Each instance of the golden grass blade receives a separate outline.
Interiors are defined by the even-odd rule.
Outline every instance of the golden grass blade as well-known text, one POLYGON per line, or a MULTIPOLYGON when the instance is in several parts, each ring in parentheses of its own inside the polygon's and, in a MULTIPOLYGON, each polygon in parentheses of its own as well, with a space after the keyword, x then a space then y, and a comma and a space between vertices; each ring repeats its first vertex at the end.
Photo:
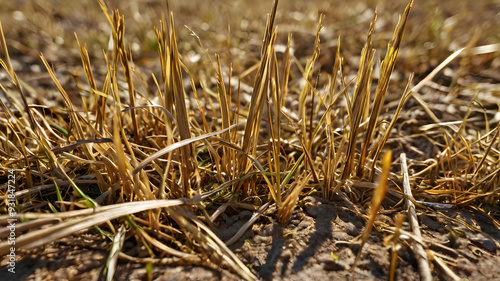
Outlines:
POLYGON ((341 179, 343 180, 350 178, 354 166, 356 143, 359 127, 364 118, 367 114, 371 82, 372 80, 373 60, 375 51, 372 48, 372 43, 371 38, 377 16, 376 11, 372 20, 365 45, 362 51, 353 100, 352 103, 352 112, 349 117, 350 121, 350 127, 348 148, 347 153, 347 157, 341 179))
POLYGON ((491 150, 495 144, 498 144, 497 140, 499 136, 500 130, 500 122, 494 130, 496 130, 496 132, 492 139, 491 139, 490 143, 483 154, 481 160, 477 166, 473 174, 472 178, 473 180, 476 176, 477 178, 478 173, 483 167, 483 165, 491 150))
MULTIPOLYGON (((120 55, 121 62, 124 69, 124 73, 127 85, 129 97, 130 106, 132 107, 136 106, 136 102, 134 82, 132 76, 132 72, 130 64, 131 56, 125 47, 124 36, 125 38, 125 31, 124 18, 123 16, 119 17, 118 11, 116 11, 116 30, 114 31, 117 37, 117 41, 115 47, 120 55)), ((132 114, 131 116, 134 135, 134 139, 138 144, 142 138, 142 136, 139 132, 139 126, 136 115, 132 114)))
POLYGON ((290 48, 292 40, 292 33, 288 33, 288 39, 286 49, 283 58, 284 64, 283 71, 283 75, 281 87, 281 99, 280 104, 283 105, 285 104, 286 98, 288 91, 288 86, 290 75, 291 60, 290 55, 290 48))
POLYGON ((292 213, 295 208, 299 198, 300 193, 306 185, 312 175, 311 173, 304 177, 300 177, 300 182, 294 186, 292 190, 285 198, 282 205, 278 207, 277 217, 278 221, 281 225, 285 225, 292 213))
POLYGON ((108 11, 108 7, 107 6, 103 0, 97 0, 103 12, 108 20, 109 24, 113 26, 114 22, 113 21, 109 15, 108 11))
MULTIPOLYGON (((376 148, 372 149, 375 151, 375 155, 373 159, 378 159, 379 156, 388 139, 396 123, 403 108, 407 101, 410 97, 412 93, 410 90, 411 83, 413 79, 413 73, 409 77, 407 84, 399 103, 395 113, 388 127, 385 132, 384 136, 382 138, 379 142, 376 148)), ((375 174, 375 167, 376 161, 373 161, 370 170, 370 183, 373 179, 375 174)))
POLYGON ((103 272, 106 281, 112 281, 114 275, 119 254, 120 253, 124 243, 126 231, 125 226, 121 225, 114 237, 113 240, 112 246, 109 253, 103 272))
POLYGON ((352 272, 352 281, 355 277, 355 270, 357 263, 359 260, 364 246, 368 239, 376 217, 387 190, 387 184, 391 166, 392 157, 392 153, 393 152, 389 151, 384 154, 382 162, 382 173, 380 174, 379 183, 377 188, 374 193, 372 200, 371 209, 368 221, 361 237, 361 244, 354 262, 352 272))
POLYGON ((364 165, 367 159, 367 153, 372 141, 373 134, 376 128, 379 116, 388 88, 392 72, 393 72, 402 39, 409 14, 413 4, 413 0, 411 0, 406 7, 406 8, 402 17, 400 16, 398 23, 391 42, 388 46, 387 52, 381 66, 379 79, 372 108, 367 129, 365 133, 365 137, 360 156, 357 172, 357 176, 360 177, 363 175, 364 165))
MULTIPOLYGON (((312 128, 309 129, 310 136, 308 140, 307 127, 307 117, 306 115, 307 109, 306 105, 308 96, 310 95, 314 98, 314 88, 312 84, 312 78, 314 67, 316 61, 319 56, 320 48, 319 46, 320 42, 320 33, 323 27, 322 23, 324 18, 324 14, 321 14, 319 20, 314 43, 314 50, 312 55, 308 60, 303 74, 306 81, 303 87, 299 96, 299 116, 301 120, 302 141, 306 150, 310 152, 312 144, 312 128)), ((313 108, 311 105, 311 114, 314 112, 313 108)), ((312 121, 312 117, 311 115, 310 121, 312 121)))
POLYGON ((333 66, 330 84, 331 89, 330 90, 330 95, 328 103, 330 105, 334 104, 335 102, 334 95, 335 97, 335 89, 336 87, 338 74, 343 63, 343 58, 341 55, 341 39, 339 35, 338 40, 337 50, 336 52, 334 66, 333 66))
MULTIPOLYGON (((17 75, 14 70, 11 63, 9 54, 6 41, 4 35, 3 29, 0 20, 0 45, 3 50, 5 57, 5 62, 2 60, 0 60, 2 65, 12 79, 17 91, 18 91, 23 101, 25 111, 28 115, 31 128, 34 133, 38 131, 35 120, 29 107, 28 102, 25 95, 20 82, 18 79, 17 75)), ((28 180, 30 184, 31 184, 31 180, 28 180)))
MULTIPOLYGON (((258 280, 255 276, 227 246, 226 244, 219 239, 215 233, 214 233, 194 215, 182 208, 172 208, 174 213, 175 212, 181 213, 178 215, 173 217, 181 227, 185 228, 198 243, 209 248, 210 251, 219 256, 224 261, 241 277, 245 280, 258 280), (190 222, 193 221, 196 227, 190 222)), ((267 204, 261 207, 261 214, 265 209, 267 204)))
POLYGON ((274 120, 271 114, 271 107, 269 97, 267 97, 268 115, 268 120, 273 120, 269 127, 271 139, 269 153, 270 160, 269 163, 273 163, 270 166, 271 172, 274 172, 275 178, 273 176, 275 192, 278 195, 276 205, 281 206, 281 195, 282 191, 281 178, 281 108, 285 105, 281 103, 284 100, 279 96, 281 95, 279 85, 278 65, 275 51, 273 51, 272 58, 272 66, 271 89, 271 96, 273 105, 272 110, 274 114, 274 120))
MULTIPOLYGON (((231 120, 230 111, 230 99, 227 94, 223 79, 221 66, 220 59, 219 55, 216 55, 217 65, 216 73, 217 83, 218 96, 219 100, 220 113, 222 121, 222 129, 228 128, 230 125, 230 118, 231 120)), ((231 162, 232 156, 232 152, 225 148, 223 148, 222 163, 223 171, 231 178, 233 177, 232 173, 231 162)), ((227 141, 230 141, 230 136, 229 132, 221 133, 221 138, 227 141)))
MULTIPOLYGON (((181 64, 179 57, 175 33, 173 13, 170 13, 171 39, 170 38, 171 50, 171 59, 172 85, 174 98, 176 119, 178 123, 178 129, 181 140, 187 140, 191 138, 191 135, 189 123, 189 117, 185 101, 185 97, 183 81, 182 77, 181 64)), ((182 197, 191 196, 191 189, 190 178, 196 166, 193 163, 193 152, 190 143, 188 142, 180 148, 181 152, 181 168, 182 188, 183 190, 181 195, 182 197)))
MULTIPOLYGON (((69 219, 63 222, 45 229, 36 230, 16 238, 16 247, 24 249, 29 249, 41 246, 94 225, 98 225, 107 221, 127 215, 152 209, 198 203, 202 197, 198 196, 191 199, 186 198, 171 200, 158 200, 140 201, 123 203, 91 209, 53 214, 19 214, 16 218, 23 220, 28 218, 33 219, 41 217, 53 218, 61 218, 68 217, 69 219), (86 215, 82 217, 74 218, 77 215, 86 215)), ((10 246, 7 241, 0 243, 0 255, 6 255, 10 250, 10 246)))
POLYGON ((158 50, 161 68, 162 78, 164 85, 164 106, 168 111, 173 112, 173 104, 172 79, 172 72, 170 67, 171 63, 171 48, 170 43, 169 30, 167 24, 168 22, 163 13, 160 23, 160 29, 155 28, 155 32, 158 40, 158 50))
MULTIPOLYGON (((260 128, 260 119, 263 106, 265 93, 267 92, 269 79, 269 71, 271 53, 274 48, 274 43, 276 36, 276 32, 274 32, 274 27, 278 3, 278 0, 275 0, 273 6, 271 13, 268 20, 261 51, 261 59, 255 80, 247 121, 243 138, 242 146, 247 154, 252 150, 252 156, 255 156, 255 150, 256 142, 260 128)), ((239 167, 240 172, 244 172, 247 168, 247 163, 245 158, 240 164, 239 167)))
POLYGON ((153 161, 170 152, 174 150, 197 141, 212 137, 219 134, 223 133, 238 126, 238 124, 234 124, 234 125, 222 130, 191 138, 180 141, 160 150, 141 162, 132 172, 132 176, 136 174, 146 166, 153 161))
POLYGON ((267 51, 270 42, 274 32, 274 28, 277 11, 278 4, 279 0, 274 0, 272 10, 270 14, 268 15, 268 19, 265 32, 263 41, 263 45, 261 47, 261 56, 263 57, 267 51))
POLYGON ((165 107, 158 105, 142 105, 144 106, 127 107, 121 110, 124 112, 135 109, 148 108, 158 108, 162 110, 170 119, 176 123, 177 123, 176 119, 175 118, 165 107))
POLYGON ((80 55, 82 63, 87 80, 87 82, 94 97, 95 110, 96 122, 96 129, 102 136, 104 133, 104 123, 103 125, 107 97, 109 96, 104 93, 100 94, 100 91, 98 91, 92 71, 89 55, 87 49, 85 45, 81 45, 77 35, 75 32, 75 36, 80 51, 80 55))
POLYGON ((113 141, 115 146, 117 162, 119 177, 120 175, 120 185, 122 189, 124 194, 131 200, 138 199, 144 200, 147 198, 141 197, 144 195, 136 189, 134 194, 133 182, 133 178, 130 173, 131 166, 130 165, 124 150, 122 146, 122 142, 120 136, 120 132, 121 122, 120 117, 118 111, 113 116, 113 141))

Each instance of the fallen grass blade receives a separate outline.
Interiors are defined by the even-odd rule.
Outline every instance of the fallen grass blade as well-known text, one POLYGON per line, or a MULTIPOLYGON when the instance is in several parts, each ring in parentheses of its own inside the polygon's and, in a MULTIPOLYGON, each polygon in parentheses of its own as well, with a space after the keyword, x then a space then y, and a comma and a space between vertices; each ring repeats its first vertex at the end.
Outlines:
MULTIPOLYGON (((199 202, 202 197, 198 196, 191 199, 158 200, 140 201, 123 203, 91 209, 53 214, 20 214, 14 217, 20 220, 35 219, 40 217, 53 218, 69 218, 65 221, 45 229, 36 230, 16 238, 16 248, 29 249, 44 245, 94 225, 98 225, 107 221, 127 215, 152 209, 183 205, 186 204, 195 204, 199 202), (84 215, 81 217, 74 218, 78 215, 84 215)), ((0 243, 0 255, 6 255, 10 250, 10 246, 7 241, 0 243)))
POLYGON ((269 206, 269 202, 260 207, 244 225, 239 229, 235 235, 225 242, 226 245, 229 246, 237 242, 239 239, 255 222, 267 209, 269 206))

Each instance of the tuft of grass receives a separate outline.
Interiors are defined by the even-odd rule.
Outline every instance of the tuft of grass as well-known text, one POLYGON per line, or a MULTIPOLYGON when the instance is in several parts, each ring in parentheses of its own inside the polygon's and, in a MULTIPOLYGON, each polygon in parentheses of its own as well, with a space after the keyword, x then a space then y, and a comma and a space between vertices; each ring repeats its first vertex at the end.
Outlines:
MULTIPOLYGON (((476 94, 469 102, 463 119, 452 122, 438 118, 436 105, 428 103, 419 93, 442 69, 466 49, 458 50, 415 86, 411 87, 414 76, 410 73, 406 88, 395 100, 397 107, 393 110, 387 102, 389 87, 413 3, 409 2, 399 20, 382 61, 378 63, 380 75, 374 79, 377 58, 373 42, 377 11, 371 20, 356 75, 349 82, 339 36, 332 71, 324 80, 321 71, 321 38, 325 16, 320 14, 309 59, 303 66, 292 52, 293 34, 288 35, 284 53, 276 52, 280 39, 277 26, 278 0, 274 0, 264 31, 258 62, 238 75, 238 89, 235 94, 229 37, 227 62, 217 54, 213 58, 197 39, 211 65, 197 72, 188 69, 184 55, 180 53, 173 12, 163 15, 155 32, 161 73, 152 73, 152 86, 148 84, 133 60, 132 53, 125 39, 125 19, 118 10, 111 12, 103 0, 99 4, 111 28, 111 50, 102 52, 106 72, 97 76, 86 46, 76 37, 86 82, 81 108, 74 105, 74 98, 58 78, 57 71, 42 53, 40 58, 54 84, 61 106, 57 108, 34 104, 26 91, 27 83, 20 80, 13 67, 2 28, 0 23, 1 66, 11 80, 9 85, 1 84, 0 179, 7 179, 9 170, 18 174, 14 201, 9 200, 8 182, 1 188, 2 212, 14 204, 18 214, 0 215, 0 225, 5 226, 10 217, 19 219, 16 247, 26 249, 38 247, 93 226, 110 240, 111 249, 105 273, 111 280, 117 258, 147 264, 149 269, 158 264, 199 264, 214 268, 222 266, 235 272, 244 280, 254 280, 258 277, 228 248, 264 214, 285 225, 301 199, 310 194, 319 194, 328 199, 339 196, 356 207, 372 197, 372 206, 354 267, 376 221, 376 216, 388 190, 401 195, 396 183, 402 179, 391 172, 391 142, 399 142, 417 152, 411 141, 418 137, 427 139, 440 153, 423 159, 410 159, 410 163, 423 168, 408 177, 408 181, 421 187, 412 195, 416 198, 432 198, 438 203, 492 205, 500 199, 498 180, 500 173, 498 145, 500 125, 490 127, 487 109, 476 94), (224 242, 215 235, 217 218, 229 208, 253 210, 253 215, 233 237, 224 242), (415 100, 431 123, 414 127, 416 133, 409 134, 404 126, 418 122, 405 113, 410 99, 415 100), (253 77, 250 100, 246 106, 241 100, 244 77, 253 77), (484 117, 485 127, 474 130, 472 114, 478 107, 484 117), (137 258, 124 253, 124 240, 130 241, 138 254, 137 258), (30 211, 29 202, 41 202, 44 207, 30 211), (378 187, 374 192, 366 191, 366 187, 374 187, 374 177, 378 177, 378 187), (298 108, 286 108, 289 100, 298 100, 298 108), (440 202, 440 195, 446 195, 446 202, 440 202)), ((500 48, 496 45, 467 48, 469 56, 497 52, 500 48)), ((392 241, 391 277, 395 273, 397 232, 392 241)), ((4 240, 0 245, 0 255, 6 254, 11 246, 4 240)), ((403 221, 399 219, 396 226, 399 232, 403 221)))

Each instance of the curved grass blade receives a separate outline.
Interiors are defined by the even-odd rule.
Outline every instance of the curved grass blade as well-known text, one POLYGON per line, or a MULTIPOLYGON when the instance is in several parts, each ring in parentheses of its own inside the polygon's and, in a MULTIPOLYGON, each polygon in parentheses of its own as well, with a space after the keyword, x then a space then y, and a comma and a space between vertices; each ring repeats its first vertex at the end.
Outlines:
POLYGON ((150 156, 144 160, 132 171, 132 175, 135 175, 147 165, 153 161, 170 152, 174 150, 194 142, 215 136, 216 135, 221 134, 229 130, 238 126, 240 124, 235 124, 222 130, 191 138, 180 141, 164 148, 150 156))

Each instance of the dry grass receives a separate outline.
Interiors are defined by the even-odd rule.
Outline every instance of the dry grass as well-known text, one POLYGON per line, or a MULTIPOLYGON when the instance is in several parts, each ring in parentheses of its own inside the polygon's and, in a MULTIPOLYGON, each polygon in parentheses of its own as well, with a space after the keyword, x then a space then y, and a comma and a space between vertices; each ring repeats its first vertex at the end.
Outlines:
MULTIPOLYGON (((319 192, 327 199, 339 195, 357 205, 374 196, 362 243, 366 242, 387 188, 402 196, 401 177, 391 170, 391 155, 388 151, 382 159, 378 157, 396 141, 419 152, 410 139, 414 137, 427 138, 439 152, 432 156, 410 159, 410 164, 420 168, 409 176, 415 198, 429 202, 481 206, 496 203, 500 198, 499 125, 484 112, 484 129, 471 125, 471 113, 480 102, 477 95, 468 103, 466 116, 455 122, 443 121, 435 115, 436 109, 423 99, 418 92, 448 63, 461 53, 456 53, 416 86, 411 87, 412 74, 391 115, 382 112, 413 1, 409 3, 399 20, 383 60, 377 64, 373 40, 376 17, 375 13, 360 57, 357 75, 347 82, 339 38, 332 70, 325 85, 319 84, 318 67, 321 47, 320 40, 324 16, 319 17, 312 53, 304 66, 291 53, 291 33, 283 53, 276 52, 278 32, 275 22, 278 4, 276 0, 268 17, 258 63, 239 76, 254 76, 249 107, 241 105, 240 79, 235 93, 231 64, 207 53, 202 54, 210 61, 203 74, 191 73, 179 51, 173 11, 164 16, 156 30, 161 80, 153 74, 154 87, 148 87, 143 75, 134 65, 132 53, 124 39, 125 21, 118 11, 111 12, 103 1, 98 1, 111 27, 112 51, 103 52, 107 72, 97 83, 86 46, 78 41, 88 97, 82 99, 82 106, 77 108, 47 59, 41 58, 63 103, 59 108, 38 106, 28 101, 27 86, 14 72, 3 31, 0 35, 2 50, 1 66, 10 78, 9 85, 1 84, 0 174, 5 179, 11 170, 17 175, 15 198, 16 218, 20 221, 16 247, 30 249, 93 226, 113 241, 106 273, 111 276, 124 239, 135 239, 147 258, 127 257, 135 261, 162 262, 200 264, 215 267, 222 265, 249 281, 257 278, 228 248, 264 212, 284 225, 302 197, 319 192), (230 241, 222 242, 209 226, 229 206, 254 210, 255 216, 230 241), (416 121, 403 111, 409 100, 417 101, 433 123, 422 125, 410 136, 401 126, 416 121), (291 68, 299 68, 302 81, 299 93, 291 92, 291 68), (291 114, 285 103, 293 93, 299 104, 298 112, 291 114), (207 83, 211 72, 216 83, 215 89, 207 83), (372 192, 373 183, 379 177, 378 190, 372 192), (187 92, 193 93, 194 99, 186 99, 187 92), (379 66, 378 75, 374 80, 375 66, 379 66)), ((473 47, 465 50, 469 56, 498 52, 499 47, 493 45, 488 49, 473 47)), ((7 183, 2 188, 2 213, 7 213, 8 194, 7 183)), ((0 256, 4 256, 11 246, 5 241, 0 244, 0 256)), ((5 226, 10 215, 1 215, 0 223, 5 226)))

